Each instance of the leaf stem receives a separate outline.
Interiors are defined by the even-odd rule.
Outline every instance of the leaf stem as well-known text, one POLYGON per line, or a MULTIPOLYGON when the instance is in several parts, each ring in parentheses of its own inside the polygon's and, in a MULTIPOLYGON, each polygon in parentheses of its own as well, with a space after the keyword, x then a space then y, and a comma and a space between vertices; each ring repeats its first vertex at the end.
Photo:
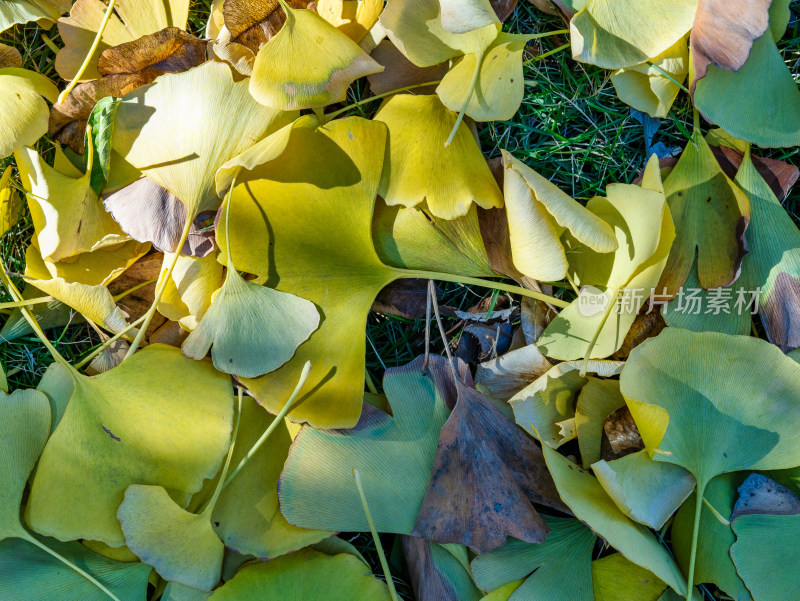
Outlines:
POLYGON ((308 360, 304 366, 297 384, 290 397, 269 426, 231 473, 224 482, 221 489, 227 487, 230 483, 239 473, 264 443, 283 421, 307 380, 309 376, 311 368, 311 364, 308 360))
POLYGON ((65 90, 59 96, 57 102, 59 104, 63 103, 67 96, 74 88, 80 80, 88 67, 90 62, 100 43, 104 31, 113 11, 116 0, 110 0, 102 21, 88 53, 78 71, 65 90))
POLYGON ((26 533, 25 540, 36 546, 61 562, 96 586, 112 599, 115 601, 121 601, 117 596, 90 574, 79 567, 31 535, 26 533))
POLYGON ((476 64, 467 94, 461 109, 458 115, 455 123, 444 145, 446 147, 448 147, 454 138, 462 122, 465 115, 478 80, 486 52, 484 48, 480 55, 476 57, 476 64))
POLYGON ((697 481, 695 512, 692 536, 690 558, 689 568, 687 580, 687 586, 686 599, 692 599, 692 593, 698 541, 700 522, 702 511, 706 482, 697 481))
POLYGON ((356 486, 360 496, 364 511, 376 548, 390 594, 392 601, 399 601, 387 560, 370 512, 364 491, 362 485, 359 471, 354 467, 352 471, 356 486))
POLYGON ((10 302, 4 303, 0 303, 0 310, 5 309, 19 308, 26 306, 50 302, 54 300, 52 296, 45 296, 31 299, 10 302))
POLYGON ((729 527, 732 523, 721 514, 719 512, 708 500, 703 497, 703 503, 711 512, 718 521, 722 524, 729 527))
MULTIPOLYGON (((570 47, 572 43, 567 43, 547 52, 534 56, 527 60, 523 62, 523 66, 526 66, 536 61, 542 60, 554 54, 570 47)), ((565 33, 568 31, 564 30, 562 31, 565 33)))
POLYGON ((554 297, 522 287, 484 279, 420 270, 399 270, 404 278, 409 277, 435 280, 480 286, 486 288, 517 294, 528 297, 562 308, 568 307, 570 303, 554 297))
POLYGON ((378 100, 397 93, 418 88, 439 84, 442 80, 433 81, 407 86, 392 90, 379 94, 370 97, 356 102, 346 106, 325 116, 327 122, 350 110, 373 101, 378 100))
POLYGON ((222 470, 219 480, 212 496, 202 507, 197 513, 200 514, 211 513, 213 510, 225 484, 224 484, 226 477, 232 458, 241 418, 243 391, 242 386, 237 387, 238 408, 235 422, 231 437, 231 443, 229 447, 225 463, 222 470))
POLYGON ((123 361, 134 354, 140 345, 155 313, 159 302, 167 286, 181 253, 181 251, 188 237, 195 215, 187 215, 187 219, 180 239, 176 247, 176 251, 173 255, 172 260, 165 272, 162 271, 163 279, 160 286, 157 287, 152 304, 144 316, 144 320, 123 361))

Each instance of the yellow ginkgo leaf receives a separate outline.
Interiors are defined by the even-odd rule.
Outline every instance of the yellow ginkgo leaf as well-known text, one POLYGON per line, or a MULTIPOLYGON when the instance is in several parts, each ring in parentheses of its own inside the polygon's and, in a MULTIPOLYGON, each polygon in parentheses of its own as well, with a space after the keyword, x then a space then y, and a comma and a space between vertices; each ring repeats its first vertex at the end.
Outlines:
POLYGON ((313 11, 305 9, 292 9, 282 2, 287 18, 281 30, 262 47, 257 54, 249 87, 254 98, 263 105, 283 111, 308 108, 320 108, 345 99, 347 89, 352 82, 361 77, 382 71, 383 67, 370 57, 351 39, 313 11))
POLYGON ((384 0, 317 0, 317 13, 345 34, 355 42, 360 43, 377 22, 384 7, 384 0))
POLYGON ((7 233, 18 221, 21 215, 22 207, 22 201, 14 188, 10 185, 11 181, 12 167, 9 165, 0 177, 0 235, 7 233))
POLYGON ((441 23, 444 30, 454 34, 466 33, 490 25, 495 25, 500 23, 494 10, 488 0, 439 0, 441 11, 441 23))
MULTIPOLYGON (((158 311, 170 320, 178 322, 185 329, 190 331, 195 329, 211 303, 213 295, 223 284, 223 268, 214 255, 210 255, 200 258, 179 255, 174 269, 157 306, 158 311)), ((159 285, 166 276, 166 269, 175 257, 172 253, 164 253, 164 267, 160 272, 159 285)))
POLYGON ((15 25, 35 21, 45 28, 49 28, 56 19, 70 8, 71 0, 14 0, 0 4, 0 32, 4 31, 15 25))
POLYGON ((45 261, 55 262, 74 257, 79 254, 126 242, 131 239, 104 208, 91 185, 91 164, 85 174, 78 178, 73 178, 59 172, 45 163, 36 151, 28 147, 23 147, 14 152, 22 183, 28 193, 28 203, 39 249, 45 261))
POLYGON ((568 229, 576 239, 598 253, 609 253, 618 249, 618 242, 610 225, 566 194, 555 185, 503 150, 504 170, 504 189, 512 257, 516 268, 526 276, 543 281, 555 281, 564 277, 567 270, 567 258, 559 236, 568 229))
POLYGON ((573 57, 577 60, 609 69, 619 69, 636 65, 658 56, 674 45, 689 32, 693 24, 698 0, 643 0, 636 2, 605 0, 588 0, 570 22, 570 28, 573 57))
POLYGON ((681 39, 674 45, 658 56, 644 63, 615 71, 611 76, 611 80, 620 99, 629 105, 656 118, 665 118, 680 90, 680 86, 687 77, 689 70, 689 62, 688 47, 685 39, 681 39))
POLYGON ((503 207, 503 197, 469 128, 461 122, 451 144, 445 147, 444 143, 456 122, 457 116, 443 105, 436 95, 396 95, 388 100, 376 114, 375 119, 386 124, 389 131, 389 141, 379 193, 389 205, 416 206, 425 201, 432 215, 446 219, 452 219, 466 214, 474 203, 484 208, 503 207))
POLYGON ((19 147, 33 145, 48 130, 49 111, 44 98, 55 103, 59 90, 50 80, 43 75, 19 68, 0 68, 0 88, 3 92, 0 101, 0 123, 2 127, 0 135, 0 158, 6 157, 19 147))

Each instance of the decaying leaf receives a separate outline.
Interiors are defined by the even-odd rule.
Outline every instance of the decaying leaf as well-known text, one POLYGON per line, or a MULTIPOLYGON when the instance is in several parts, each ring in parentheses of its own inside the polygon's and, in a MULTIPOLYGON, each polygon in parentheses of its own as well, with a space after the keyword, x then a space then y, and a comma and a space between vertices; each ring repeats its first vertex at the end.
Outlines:
POLYGON ((435 542, 464 544, 478 553, 486 553, 502 545, 508 536, 531 543, 541 543, 548 530, 531 502, 562 508, 538 447, 530 438, 488 400, 470 386, 457 382, 458 397, 450 416, 441 430, 432 476, 412 534, 435 542))
MULTIPOLYGON (((367 76, 372 92, 379 94, 402 88, 441 80, 448 68, 446 62, 426 67, 418 67, 407 58, 403 54, 390 40, 382 40, 370 54, 373 59, 383 66, 384 70, 367 76)), ((432 93, 434 89, 431 85, 415 89, 416 93, 432 93)))
MULTIPOLYGON (((167 28, 185 29, 188 16, 189 0, 166 0, 153 3, 134 0, 118 0, 115 5, 115 14, 112 14, 102 34, 99 45, 92 55, 80 81, 88 81, 99 77, 97 62, 101 54, 108 48, 131 42, 149 34, 155 33, 167 28)), ((88 54, 104 16, 106 5, 99 0, 77 0, 72 6, 69 17, 59 18, 58 23, 58 31, 65 45, 57 54, 55 66, 58 73, 64 80, 72 81, 88 54)))
POLYGON ((627 405, 622 405, 608 415, 602 426, 605 438, 608 442, 610 452, 617 458, 643 449, 644 445, 636 424, 627 405))
POLYGON ((4 44, 0 44, 0 69, 11 67, 14 68, 21 68, 23 64, 22 57, 20 53, 15 47, 4 44))
POLYGON ((109 96, 120 97, 141 86, 150 83, 165 73, 177 73, 185 71, 206 61, 206 43, 176 27, 170 27, 107 49, 100 54, 97 65, 99 79, 77 85, 63 101, 54 105, 50 111, 49 134, 79 153, 84 152, 84 132, 87 120, 94 106, 101 98, 109 96))
MULTIPOLYGON (((222 22, 230 34, 231 41, 235 43, 246 47, 255 53, 281 29, 286 19, 285 15, 278 0, 259 0, 255 2, 248 0, 223 0, 221 4, 222 22)), ((289 0, 288 4, 293 8, 304 9, 310 4, 309 0, 289 0)))
POLYGON ((475 381, 477 390, 490 397, 507 401, 531 382, 535 380, 549 370, 552 366, 534 344, 511 351, 497 358, 478 365, 475 374, 475 381))

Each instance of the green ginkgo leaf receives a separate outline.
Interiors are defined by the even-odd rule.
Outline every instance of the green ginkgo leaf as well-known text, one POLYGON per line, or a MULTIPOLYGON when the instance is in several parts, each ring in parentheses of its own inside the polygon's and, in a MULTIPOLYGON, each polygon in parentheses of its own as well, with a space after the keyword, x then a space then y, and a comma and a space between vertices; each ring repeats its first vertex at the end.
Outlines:
POLYGON ((475 585, 470 570, 467 548, 463 545, 451 544, 441 545, 413 536, 402 536, 402 547, 411 583, 417 599, 421 601, 481 601, 482 594, 475 585))
POLYGON ((596 538, 592 532, 578 520, 545 516, 545 521, 551 530, 543 543, 534 544, 512 539, 504 545, 490 553, 478 556, 471 563, 473 577, 480 588, 485 591, 493 591, 514 581, 524 579, 521 585, 508 597, 508 601, 522 601, 536 599, 546 599, 550 601, 593 601, 591 559, 596 538))
POLYGON ((457 123, 457 115, 449 110, 434 95, 395 95, 384 103, 375 116, 375 120, 387 124, 389 139, 379 193, 388 205, 416 206, 424 201, 428 210, 437 217, 451 219, 467 214, 473 203, 484 208, 503 207, 503 197, 469 128, 463 123, 459 124, 451 144, 445 146, 448 135, 457 123), (426 131, 426 136, 419 137, 419 131, 426 131))
POLYGON ((653 292, 665 266, 675 233, 671 216, 664 194, 654 189, 642 188, 634 185, 612 184, 607 187, 608 198, 594 197, 586 208, 613 227, 618 241, 618 248, 615 253, 597 253, 590 248, 571 240, 568 234, 563 238, 570 261, 570 271, 575 282, 580 286, 591 286, 597 289, 589 288, 552 320, 538 341, 538 346, 546 356, 569 360, 585 357, 599 358, 608 357, 620 348, 638 313, 653 292), (586 305, 586 299, 596 301, 594 306, 586 305))
POLYGON ((46 395, 34 389, 18 389, 12 394, 0 393, 0 475, 2 482, 0 489, 0 540, 10 537, 29 538, 30 536, 20 522, 20 506, 27 481, 44 447, 50 433, 51 419, 51 411, 50 404, 46 395))
POLYGON ((309 549, 264 562, 244 565, 235 576, 212 594, 209 601, 306 601, 317 598, 322 594, 328 601, 391 601, 386 584, 374 577, 359 559, 349 554, 329 555, 309 549))
POLYGON ((76 571, 65 568, 64 563, 41 548, 22 540, 11 539, 0 542, 0 601, 54 600, 63 601, 108 601, 115 598, 120 601, 147 601, 148 579, 153 568, 140 562, 130 563, 119 562, 99 555, 77 542, 62 543, 53 539, 44 539, 38 544, 45 545, 75 565, 80 567, 90 576, 107 588, 115 597, 109 595, 76 571))
POLYGON ((387 370, 384 387, 392 409, 392 416, 365 403, 359 423, 352 430, 317 430, 307 426, 297 435, 279 482, 278 491, 282 513, 290 523, 300 527, 344 531, 361 531, 369 529, 357 488, 353 482, 352 469, 356 468, 360 474, 368 504, 378 532, 411 533, 424 499, 433 468, 440 431, 450 413, 444 396, 455 394, 446 362, 442 357, 430 356, 429 375, 422 375, 422 357, 403 367, 387 370), (313 472, 309 472, 308 465, 315 465, 313 472))
POLYGON ((543 445, 544 456, 562 499, 579 519, 632 562, 650 571, 680 594, 686 596, 686 584, 678 567, 666 547, 662 546, 653 533, 644 526, 633 521, 623 514, 594 477, 547 445, 543 445))
MULTIPOLYGON (((700 519, 705 488, 714 477, 723 473, 747 469, 781 469, 800 465, 800 408, 785 401, 800 394, 800 366, 774 346, 760 339, 714 333, 697 333, 668 327, 658 336, 647 341, 633 350, 620 378, 621 388, 646 447, 660 450, 653 459, 678 465, 688 470, 697 482, 695 521, 700 519), (760 369, 752 370, 752 357, 759 357, 760 369)), ((692 580, 697 542, 696 534, 692 540, 688 579, 692 580)))
POLYGON ((281 0, 281 6, 286 15, 286 20, 278 33, 262 46, 256 57, 249 85, 250 92, 259 103, 283 111, 323 107, 344 100, 348 88, 353 81, 370 74, 383 71, 383 67, 362 50, 355 42, 312 10, 294 9, 281 0))
POLYGON ((689 32, 693 23, 698 0, 644 0, 633 4, 603 0, 587 0, 570 22, 573 58, 608 69, 619 69, 636 65, 658 56, 675 44, 689 32))
POLYGON ((117 223, 105 209, 91 185, 91 169, 78 179, 63 174, 46 164, 35 150, 24 146, 15 153, 22 183, 28 193, 28 202, 40 253, 45 261, 56 262, 105 247, 117 245, 130 241, 130 237, 122 231, 117 223))
POLYGON ((754 41, 749 56, 743 66, 737 71, 731 71, 710 64, 706 77, 698 81, 693 98, 696 107, 707 120, 718 125, 735 137, 765 147, 780 147, 797 145, 800 141, 800 92, 772 36, 765 34, 754 41))
POLYGON ((509 238, 514 265, 523 274, 537 280, 554 281, 564 278, 568 267, 565 251, 559 238, 568 229, 575 239, 598 253, 609 253, 618 249, 618 242, 611 226, 589 210, 574 200, 545 178, 507 152, 502 150, 504 169, 504 184, 505 204, 509 227, 509 238))
MULTIPOLYGON (((729 553, 735 537, 730 525, 722 522, 710 511, 704 511, 701 516, 698 528, 698 553, 696 558, 694 583, 713 583, 733 598, 742 601, 751 601, 750 593, 736 570, 729 553)), ((696 500, 694 492, 676 514, 671 527, 672 547, 677 562, 684 571, 688 573, 691 555, 696 500)), ((721 474, 710 481, 703 496, 705 501, 726 520, 730 519, 737 493, 737 488, 744 479, 744 474, 740 473, 721 474)))
POLYGON ((297 115, 268 108, 256 102, 250 94, 246 80, 235 81, 230 67, 224 63, 211 61, 183 73, 163 75, 150 85, 140 87, 124 96, 117 110, 113 147, 125 162, 140 170, 150 179, 173 194, 186 205, 190 221, 203 210, 216 210, 222 202, 215 192, 215 173, 225 162, 246 150, 262 138, 290 122, 297 115))
POLYGON ((619 382, 615 380, 602 380, 590 377, 579 393, 575 407, 575 420, 576 430, 582 463, 584 467, 588 467, 601 459, 602 438, 604 434, 604 423, 611 413, 625 405, 625 401, 619 390, 619 382))
POLYGON ((231 429, 233 396, 229 379, 212 368, 209 363, 187 360, 175 347, 151 345, 116 368, 92 378, 74 374, 75 388, 63 417, 44 449, 32 485, 25 517, 28 524, 38 532, 65 540, 84 538, 97 540, 116 548, 126 542, 116 516, 117 509, 129 484, 145 484, 164 487, 181 503, 188 502, 190 495, 199 490, 203 481, 216 473, 228 444, 231 429))
POLYGON ((22 68, 0 68, 0 88, 4 90, 2 102, 0 102, 0 121, 3 125, 3 132, 0 136, 0 157, 6 157, 22 146, 33 146, 48 130, 49 112, 45 99, 55 103, 58 95, 58 88, 43 75, 22 68))
POLYGON ((671 516, 683 503, 695 488, 695 480, 688 471, 679 466, 654 461, 645 449, 611 461, 601 460, 592 464, 592 469, 601 485, 625 515, 656 530, 660 530, 671 516))
POLYGON ((658 292, 674 297, 685 282, 696 257, 698 278, 702 287, 708 289, 729 286, 738 276, 742 260, 746 253, 745 234, 750 218, 750 204, 746 195, 722 170, 700 130, 697 116, 695 113, 695 131, 677 164, 664 182, 665 193, 675 225, 675 240, 663 275, 658 285, 658 292))
POLYGON ((594 601, 657 601, 667 587, 665 583, 660 580, 647 570, 631 562, 618 552, 593 561, 591 565, 594 601))

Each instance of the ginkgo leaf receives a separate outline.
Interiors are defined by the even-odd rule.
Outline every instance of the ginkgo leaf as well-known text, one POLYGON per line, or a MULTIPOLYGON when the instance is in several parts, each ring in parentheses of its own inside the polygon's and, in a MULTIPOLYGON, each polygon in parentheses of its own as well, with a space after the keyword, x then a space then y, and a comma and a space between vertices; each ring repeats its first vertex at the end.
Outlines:
POLYGON ((367 34, 378 21, 380 15, 384 7, 383 0, 318 0, 316 4, 318 14, 358 44, 367 34))
POLYGON ((356 599, 367 601, 391 601, 386 584, 371 575, 359 559, 349 554, 328 555, 309 549, 264 562, 260 562, 246 565, 239 570, 234 578, 212 593, 209 601, 305 601, 315 598, 324 590, 324 597, 330 601, 349 601, 356 599))
POLYGON ((750 203, 740 188, 724 174, 696 124, 695 132, 674 169, 664 182, 665 193, 675 225, 676 237, 663 275, 658 285, 658 291, 673 297, 683 285, 696 258, 698 278, 702 287, 708 289, 726 286, 732 283, 739 274, 742 259, 746 251, 745 234, 750 218, 750 203))
POLYGON ((77 180, 62 174, 46 164, 35 150, 24 146, 15 153, 22 183, 28 193, 29 206, 40 253, 45 261, 56 262, 72 258, 80 254, 127 242, 131 238, 122 231, 111 215, 106 211, 92 187, 90 170, 77 180))
POLYGON ((413 590, 418 601, 480 601, 482 595, 473 582, 469 568, 467 550, 464 546, 451 544, 441 545, 413 536, 402 536, 402 548, 413 590), (454 554, 457 549, 458 555, 454 554))
POLYGON ((379 192, 388 205, 400 205, 414 207, 425 201, 428 210, 435 216, 450 219, 465 215, 473 203, 485 208, 503 206, 503 197, 469 128, 461 122, 451 144, 445 148, 444 144, 458 117, 449 110, 434 95, 396 95, 386 101, 376 115, 375 120, 386 124, 389 132, 389 140, 379 192), (427 132, 423 138, 418 135, 421 130, 427 132))
MULTIPOLYGON (((195 329, 211 305, 214 293, 223 285, 223 268, 214 255, 198 258, 180 255, 169 279, 165 285, 164 292, 157 306, 158 311, 168 319, 179 322, 183 328, 190 331, 195 329)), ((175 256, 170 253, 164 253, 164 265, 159 276, 159 285, 167 276, 167 267, 175 256)))
POLYGON ((655 118, 665 118, 681 89, 679 84, 683 83, 689 72, 689 54, 686 39, 680 39, 677 43, 659 55, 643 63, 617 70, 611 74, 611 80, 620 100, 636 109, 646 113, 655 118))
POLYGON ((656 530, 660 530, 671 516, 683 503, 695 488, 695 481, 691 474, 680 466, 656 462, 650 456, 646 449, 611 461, 600 460, 591 465, 593 472, 604 489, 625 515, 656 530))
POLYGON ((12 2, 3 3, 0 7, 0 32, 19 24, 35 21, 43 27, 48 28, 47 23, 57 20, 60 15, 69 10, 72 0, 16 0, 12 2))
POLYGON ((166 580, 177 582, 202 591, 209 591, 218 583, 221 573, 224 545, 214 532, 207 512, 195 514, 182 509, 161 486, 133 484, 127 488, 117 513, 127 546, 144 562, 155 567, 159 574, 166 580))
POLYGON ((393 412, 391 416, 365 403, 358 424, 352 430, 318 430, 305 426, 296 437, 279 482, 278 491, 282 513, 290 523, 300 527, 344 531, 361 531, 369 528, 357 489, 353 483, 352 470, 357 468, 377 531, 410 534, 414 528, 433 470, 439 434, 449 415, 447 396, 453 402, 456 392, 446 359, 433 355, 429 359, 427 375, 422 374, 422 356, 404 367, 387 370, 383 384, 393 412), (312 474, 306 467, 311 464, 318 466, 312 474))
POLYGON ((259 103, 283 111, 310 108, 320 108, 345 99, 347 89, 354 80, 383 69, 352 40, 313 11, 304 9, 293 9, 282 2, 282 7, 286 14, 286 21, 280 31, 261 48, 257 54, 249 86, 250 92, 259 103))
POLYGON ((192 359, 203 359, 210 349, 214 365, 220 371, 242 377, 254 378, 273 371, 291 359, 298 347, 317 329, 320 319, 318 310, 313 303, 291 294, 246 281, 229 260, 225 281, 196 327, 182 345, 183 354, 192 359))
POLYGON ((126 325, 125 316, 116 304, 106 285, 131 265, 149 250, 149 245, 131 241, 116 248, 100 249, 92 253, 83 253, 73 262, 50 263, 43 260, 39 251, 35 244, 31 244, 26 251, 25 280, 31 285, 74 309, 92 321, 114 332, 122 330, 126 325))
POLYGON ((531 503, 536 503, 563 509, 538 447, 516 424, 467 383, 454 382, 458 395, 450 417, 441 429, 433 472, 412 535, 440 543, 456 543, 465 545, 478 553, 486 553, 502 545, 509 536, 532 543, 542 542, 548 530, 531 503), (474 451, 477 447, 482 450, 477 458, 474 451))
MULTIPOLYGON (((86 578, 73 570, 65 568, 64 564, 41 548, 22 540, 10 539, 0 543, 0 599, 7 601, 50 599, 62 601, 109 601, 109 596, 86 578)), ((105 586, 120 599, 126 601, 147 601, 148 581, 152 568, 144 563, 124 563, 107 558, 90 550, 78 542, 62 543, 53 539, 43 539, 44 544, 82 569, 105 586)))
MULTIPOLYGON (((255 2, 248 0, 224 0, 221 7, 223 28, 219 35, 228 30, 231 41, 241 47, 245 47, 255 54, 265 44, 280 31, 286 19, 285 14, 278 0, 266 0, 255 2)), ((307 8, 310 0, 289 0, 288 4, 294 9, 307 8)))
POLYGON ((4 126, 4 130, 0 137, 0 157, 6 157, 22 146, 31 146, 47 132, 49 113, 45 99, 55 103, 59 91, 51 81, 41 74, 19 68, 8 67, 0 69, 0 85, 4 92, 0 108, 0 121, 4 126))
MULTIPOLYGON (((282 424, 251 458, 246 466, 222 491, 212 514, 214 529, 227 548, 266 560, 301 548, 319 541, 330 535, 329 531, 298 528, 286 521, 279 508, 277 485, 293 438, 287 425, 282 424)), ((232 458, 232 465, 238 465, 275 418, 249 397, 244 396, 240 426, 232 458)))
MULTIPOLYGON (((580 390, 586 385, 589 378, 580 375, 578 370, 582 368, 582 362, 564 362, 556 365, 516 394, 509 401, 518 425, 531 435, 535 435, 543 444, 557 448, 566 441, 572 439, 578 434, 577 430, 566 432, 561 429, 560 424, 575 418, 575 400, 580 390)), ((587 366, 587 371, 606 377, 618 374, 623 366, 622 362, 606 361, 590 361, 587 366)))
POLYGON ((4 44, 0 44, 0 68, 15 67, 22 67, 23 63, 22 56, 19 51, 15 47, 4 44))
MULTIPOLYGON (((667 327, 659 336, 645 342, 633 351, 620 377, 621 389, 647 448, 662 450, 653 459, 676 464, 687 469, 697 480, 696 520, 700 518, 702 507, 701 500, 708 483, 719 474, 746 469, 779 469, 792 467, 800 463, 800 410, 783 400, 800 394, 800 367, 773 345, 755 338, 714 333, 697 333, 667 327), (754 355, 763 361, 759 370, 750 369, 754 355)), ((691 545, 691 555, 694 559, 697 539, 694 535, 691 545)), ((690 560, 689 575, 694 570, 690 560)))
POLYGON ((742 67, 735 73, 709 64, 707 76, 697 82, 693 98, 695 106, 707 120, 721 127, 735 137, 765 147, 795 146, 800 142, 800 92, 771 35, 764 34, 754 42, 748 58, 742 67))
POLYGON ((564 230, 569 230, 576 240, 599 253, 613 252, 619 247, 612 226, 574 200, 545 178, 507 152, 503 150, 505 204, 508 221, 512 257, 516 268, 525 275, 537 280, 554 281, 564 278, 567 270, 567 257, 559 239, 564 230))
MULTIPOLYGON (((86 81, 98 78, 97 61, 101 53, 108 48, 129 42, 169 27, 185 29, 188 17, 189 0, 167 0, 143 3, 136 0, 118 0, 115 5, 115 14, 111 15, 100 39, 99 44, 89 60, 88 67, 84 72, 80 81, 86 81)), ((71 9, 69 17, 58 19, 58 30, 65 46, 57 53, 55 66, 59 76, 68 81, 73 80, 84 60, 88 55, 104 17, 106 5, 99 0, 77 0, 71 9)))
POLYGON ((20 506, 27 481, 44 447, 50 433, 51 417, 50 402, 45 394, 33 389, 17 389, 10 395, 0 391, 0 440, 2 444, 0 451, 0 474, 2 474, 2 486, 0 486, 0 541, 9 537, 26 538, 30 536, 20 522, 20 506))
POLYGON ((738 488, 739 495, 730 518, 735 519, 740 516, 757 514, 786 515, 800 513, 800 497, 787 487, 766 476, 759 473, 751 473, 738 488))
POLYGON ((123 97, 118 109, 113 145, 124 161, 140 170, 150 179, 173 194, 185 204, 191 220, 203 210, 216 210, 221 202, 214 189, 214 174, 226 161, 246 150, 260 139, 292 120, 295 115, 270 109, 256 102, 249 93, 247 81, 235 81, 230 67, 222 63, 211 61, 183 73, 163 75, 150 85, 141 87, 123 97))
POLYGON ((619 390, 619 382, 614 380, 602 380, 591 377, 580 390, 575 407, 575 423, 582 463, 584 467, 588 467, 601 459, 602 440, 604 429, 604 423, 611 413, 625 405, 625 401, 619 390))
POLYGON ((547 356, 562 359, 576 359, 588 355, 595 358, 607 357, 619 349, 641 308, 653 292, 665 266, 675 233, 675 228, 663 193, 633 185, 613 184, 607 187, 608 199, 596 197, 587 203, 587 208, 613 227, 620 247, 614 254, 600 254, 587 247, 572 242, 567 235, 563 240, 568 250, 573 280, 580 286, 593 286, 582 294, 550 322, 538 342, 539 349, 547 356), (589 307, 587 300, 602 301, 599 305, 589 307))
POLYGON ((441 24, 444 30, 456 34, 469 32, 490 25, 500 23, 491 5, 489 0, 440 0, 441 13, 440 18, 441 24))
POLYGON ((160 485, 169 490, 183 503, 202 486, 202 481, 216 473, 229 442, 233 397, 229 378, 218 373, 207 363, 187 360, 177 348, 152 344, 113 369, 95 377, 75 376, 75 389, 63 417, 42 453, 32 485, 25 520, 38 532, 66 540, 85 538, 101 541, 111 546, 123 545, 125 541, 115 513, 127 487, 132 484, 160 485))
MULTIPOLYGON (((733 598, 743 601, 751 601, 750 593, 737 572, 729 554, 730 548, 735 539, 731 526, 722 522, 709 511, 703 511, 699 522, 698 551, 695 566, 694 583, 713 583, 733 598)), ((694 492, 676 514, 671 527, 672 548, 678 563, 684 571, 688 572, 691 556, 692 533, 694 525, 694 513, 696 501, 694 492)), ((736 497, 737 488, 744 478, 742 473, 721 474, 710 481, 702 498, 726 520, 730 519, 736 497)))
POLYGON ((587 472, 561 455, 548 445, 543 445, 543 451, 547 464, 562 499, 579 519, 632 562, 650 571, 680 594, 686 596, 686 583, 672 556, 649 529, 631 520, 621 512, 596 479, 587 472))
POLYGON ((645 0, 631 5, 603 0, 587 0, 570 22, 573 58, 608 69, 619 69, 639 64, 659 55, 679 41, 692 28, 698 0, 645 0))
POLYGON ((668 586, 647 570, 631 562, 620 553, 616 553, 593 561, 591 567, 594 601, 657 601, 668 586))
POLYGON ((513 539, 491 553, 476 557, 470 565, 477 585, 484 591, 492 591, 513 581, 525 578, 524 582, 508 597, 508 601, 521 601, 540 598, 550 601, 592 601, 591 556, 595 541, 594 533, 577 520, 545 516, 545 521, 551 530, 543 543, 533 544, 513 539))
POLYGON ((487 396, 504 401, 508 400, 530 383, 546 373, 552 366, 533 343, 521 348, 510 351, 495 359, 479 364, 476 369, 475 376, 476 389, 487 396))
POLYGON ((0 177, 0 235, 6 234, 20 219, 22 211, 22 202, 16 191, 11 185, 12 166, 8 165, 5 169, 0 177))

